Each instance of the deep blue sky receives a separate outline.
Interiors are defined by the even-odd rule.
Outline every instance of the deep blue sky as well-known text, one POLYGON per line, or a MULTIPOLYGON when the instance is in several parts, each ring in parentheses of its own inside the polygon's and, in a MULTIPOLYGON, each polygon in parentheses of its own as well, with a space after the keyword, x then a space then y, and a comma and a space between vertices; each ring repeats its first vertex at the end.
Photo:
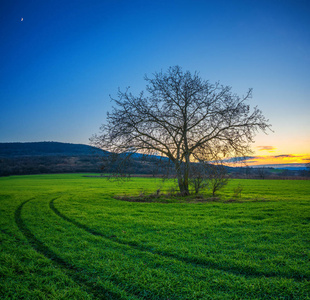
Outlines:
POLYGON ((298 0, 240 1, 147 1, 120 1, 116 0, 86 1, 35 1, 27 0, 21 1, 7 0, 0 3, 0 98, 1 102, 0 117, 0 142, 27 141, 57 141, 77 143, 88 143, 88 138, 98 130, 111 106, 109 95, 116 95, 119 86, 122 90, 131 85, 133 92, 138 92, 145 87, 144 75, 166 69, 170 66, 179 65, 185 70, 198 71, 204 79, 232 86, 235 92, 241 94, 254 87, 253 104, 260 107, 273 125, 275 133, 268 136, 259 135, 257 145, 262 146, 270 145, 282 153, 310 153, 310 120, 310 2, 298 0))

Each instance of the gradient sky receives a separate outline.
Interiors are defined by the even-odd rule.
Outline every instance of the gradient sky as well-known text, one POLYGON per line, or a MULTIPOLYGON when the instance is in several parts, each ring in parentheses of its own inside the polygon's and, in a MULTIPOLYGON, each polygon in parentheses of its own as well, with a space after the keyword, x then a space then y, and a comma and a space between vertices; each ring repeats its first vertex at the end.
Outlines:
POLYGON ((199 71, 202 78, 232 86, 233 91, 241 95, 246 93, 249 88, 253 88, 252 105, 258 105, 273 126, 274 133, 258 134, 254 146, 253 163, 301 163, 310 158, 310 6, 309 0, 229 1, 169 1, 142 0, 58 1, 7 0, 0 3, 0 102, 0 142, 53 141, 88 144, 92 134, 97 133, 111 107, 109 95, 116 95, 118 87, 124 90, 128 85, 135 94, 145 88, 144 75, 166 70, 169 66, 180 65, 184 70, 199 71))

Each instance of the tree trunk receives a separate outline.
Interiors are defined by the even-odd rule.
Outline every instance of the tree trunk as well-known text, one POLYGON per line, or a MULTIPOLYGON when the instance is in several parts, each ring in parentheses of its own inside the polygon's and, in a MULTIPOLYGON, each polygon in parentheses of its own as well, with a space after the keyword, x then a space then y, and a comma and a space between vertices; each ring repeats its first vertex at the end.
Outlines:
POLYGON ((189 174, 190 162, 188 152, 185 156, 185 161, 186 159, 185 164, 183 180, 184 182, 184 187, 186 187, 187 194, 185 195, 187 195, 191 194, 189 192, 189 174))
POLYGON ((178 177, 178 183, 181 195, 183 196, 187 196, 190 195, 188 187, 188 183, 187 185, 183 179, 179 179, 178 177))
POLYGON ((174 166, 176 166, 176 170, 177 174, 178 184, 180 192, 182 195, 183 196, 187 196, 191 193, 189 193, 188 182, 188 174, 182 174, 182 169, 181 171, 180 164, 178 163, 174 166))

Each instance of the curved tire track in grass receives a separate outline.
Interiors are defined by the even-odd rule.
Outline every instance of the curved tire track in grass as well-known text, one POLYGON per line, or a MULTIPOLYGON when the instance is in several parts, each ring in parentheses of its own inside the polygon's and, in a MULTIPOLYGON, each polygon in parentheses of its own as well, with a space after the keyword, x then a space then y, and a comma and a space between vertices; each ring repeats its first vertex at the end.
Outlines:
POLYGON ((116 237, 112 237, 92 229, 85 225, 79 222, 68 217, 61 212, 55 207, 54 202, 57 199, 52 199, 49 203, 50 208, 53 212, 64 220, 73 224, 77 227, 95 236, 99 236, 119 244, 129 246, 141 251, 159 255, 168 258, 175 259, 179 261, 203 267, 207 267, 211 269, 223 271, 234 274, 235 275, 251 277, 283 277, 288 279, 292 279, 297 281, 310 280, 310 278, 304 276, 300 274, 292 274, 292 275, 272 273, 258 271, 251 267, 246 267, 247 272, 242 268, 235 266, 222 266, 214 262, 199 258, 185 257, 179 255, 164 251, 154 250, 150 248, 134 243, 123 241, 116 237))
MULTIPOLYGON (((19 205, 15 211, 15 221, 19 229, 28 241, 32 248, 39 253, 49 259, 54 263, 60 267, 63 271, 77 283, 97 299, 124 299, 120 295, 110 291, 104 288, 99 286, 95 286, 84 277, 78 274, 83 274, 84 271, 77 267, 67 262, 46 246, 43 242, 36 238, 34 234, 29 230, 24 222, 21 217, 21 213, 23 206, 27 203, 33 199, 30 199, 23 202, 19 205)), ((55 199, 51 200, 54 201, 55 199)))

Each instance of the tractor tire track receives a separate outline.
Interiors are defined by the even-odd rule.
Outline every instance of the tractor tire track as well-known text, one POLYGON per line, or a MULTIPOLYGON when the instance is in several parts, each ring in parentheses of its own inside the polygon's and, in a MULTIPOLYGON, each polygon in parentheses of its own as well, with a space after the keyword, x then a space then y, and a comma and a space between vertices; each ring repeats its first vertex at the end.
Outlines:
MULTIPOLYGON (((116 293, 106 289, 100 286, 94 286, 94 283, 89 282, 86 277, 79 275, 84 273, 86 271, 67 262, 46 246, 43 242, 36 238, 34 234, 29 230, 24 222, 21 217, 22 207, 32 199, 30 199, 21 203, 17 208, 15 212, 15 221, 20 231, 25 237, 33 249, 37 252, 49 259, 55 264, 63 270, 65 274, 72 278, 76 283, 83 287, 83 288, 97 299, 125 299, 116 293)), ((55 199, 51 200, 54 201, 55 199)))
POLYGON ((310 280, 310 277, 307 277, 301 274, 292 274, 292 275, 272 273, 258 271, 251 267, 247 267, 247 272, 243 269, 237 266, 223 266, 213 262, 198 258, 185 257, 165 251, 156 250, 134 243, 128 242, 121 240, 115 236, 110 236, 97 231, 79 222, 68 217, 61 212, 55 207, 54 202, 57 199, 52 199, 49 204, 50 207, 53 212, 64 220, 73 224, 77 227, 95 236, 102 237, 111 241, 118 244, 128 246, 143 252, 154 254, 171 259, 174 259, 186 263, 202 267, 206 267, 215 270, 223 271, 239 276, 243 276, 255 278, 264 277, 272 278, 275 277, 282 277, 293 280, 298 281, 310 280))

